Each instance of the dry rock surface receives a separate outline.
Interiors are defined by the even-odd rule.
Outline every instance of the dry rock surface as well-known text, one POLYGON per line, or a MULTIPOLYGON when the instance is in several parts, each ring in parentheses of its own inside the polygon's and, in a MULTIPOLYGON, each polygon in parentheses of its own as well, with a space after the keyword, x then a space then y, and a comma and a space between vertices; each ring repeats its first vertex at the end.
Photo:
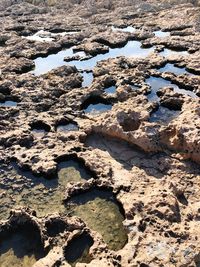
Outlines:
POLYGON ((200 60, 200 0, 165 0, 124 1, 112 0, 104 1, 10 0, 0 2, 0 21, 1 25, 0 38, 0 267, 53 267, 57 266, 98 267, 116 266, 129 267, 154 267, 159 266, 200 267, 200 60))

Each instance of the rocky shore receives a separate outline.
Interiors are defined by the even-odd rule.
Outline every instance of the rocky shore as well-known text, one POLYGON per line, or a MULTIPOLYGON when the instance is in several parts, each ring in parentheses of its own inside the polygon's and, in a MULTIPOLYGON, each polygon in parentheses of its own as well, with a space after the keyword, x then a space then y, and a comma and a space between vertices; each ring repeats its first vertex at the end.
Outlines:
POLYGON ((0 21, 2 25, 0 35, 0 267, 49 267, 62 266, 115 267, 146 267, 163 266, 196 267, 200 266, 200 204, 199 198, 200 189, 200 1, 179 0, 159 1, 154 0, 140 1, 66 1, 39 1, 12 0, 0 2, 0 21))

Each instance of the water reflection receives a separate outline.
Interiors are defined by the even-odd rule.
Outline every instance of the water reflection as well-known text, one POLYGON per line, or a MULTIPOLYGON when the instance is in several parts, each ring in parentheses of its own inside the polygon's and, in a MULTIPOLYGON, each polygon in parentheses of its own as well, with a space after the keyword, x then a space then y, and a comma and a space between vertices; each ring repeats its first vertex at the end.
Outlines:
POLYGON ((7 101, 3 102, 0 102, 0 106, 5 107, 16 107, 17 106, 17 102, 11 101, 7 101))
POLYGON ((35 64, 35 68, 32 72, 36 75, 39 75, 47 72, 55 68, 65 65, 70 65, 75 66, 78 68, 76 69, 85 70, 91 70, 96 66, 97 62, 101 61, 102 60, 106 60, 110 58, 114 58, 119 56, 134 57, 145 57, 149 54, 155 49, 151 48, 141 48, 141 43, 138 41, 129 41, 124 47, 118 48, 110 48, 108 53, 102 54, 98 54, 98 55, 88 59, 82 60, 74 60, 67 62, 64 61, 65 56, 70 57, 74 55, 73 50, 72 48, 64 50, 61 51, 56 54, 50 55, 44 58, 40 57, 34 60, 35 64))
POLYGON ((162 124, 167 124, 174 119, 180 114, 180 111, 171 110, 165 107, 159 106, 158 110, 157 110, 151 114, 149 121, 152 122, 158 122, 162 124))
POLYGON ((193 74, 189 72, 183 67, 178 67, 173 64, 169 63, 167 63, 164 67, 160 68, 159 69, 160 72, 169 72, 173 73, 177 75, 186 74, 191 75, 193 74))
POLYGON ((170 36, 170 32, 164 32, 160 30, 152 32, 154 33, 156 37, 161 37, 159 38, 168 37, 170 36))
POLYGON ((84 71, 82 74, 83 79, 82 86, 83 87, 88 87, 92 84, 93 80, 93 72, 88 72, 84 71))
POLYGON ((89 228, 100 233, 110 249, 117 250, 121 249, 125 245, 127 241, 127 235, 122 222, 123 222, 124 218, 121 212, 118 204, 112 192, 95 189, 90 190, 92 191, 85 192, 71 198, 71 200, 67 203, 66 208, 71 215, 79 216, 85 221, 89 228))
POLYGON ((152 101, 158 101, 159 99, 159 98, 156 93, 160 88, 167 87, 171 87, 175 90, 173 91, 181 94, 185 94, 190 96, 194 98, 196 98, 197 97, 195 93, 191 91, 183 89, 181 89, 176 85, 171 82, 171 81, 163 79, 164 78, 157 77, 153 77, 153 76, 149 78, 145 81, 149 86, 150 84, 151 89, 151 93, 148 95, 148 99, 152 101))
POLYGON ((111 86, 109 87, 104 89, 107 94, 114 94, 116 91, 116 86, 111 86))

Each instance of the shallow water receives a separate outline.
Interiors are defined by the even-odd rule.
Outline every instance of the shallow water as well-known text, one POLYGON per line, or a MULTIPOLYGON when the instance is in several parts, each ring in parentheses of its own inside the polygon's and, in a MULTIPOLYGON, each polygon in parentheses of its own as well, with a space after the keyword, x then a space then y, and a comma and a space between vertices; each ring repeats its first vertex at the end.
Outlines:
POLYGON ((122 248, 126 244, 127 240, 127 234, 122 223, 124 219, 123 215, 120 211, 118 204, 112 193, 108 191, 99 190, 94 188, 93 190, 86 192, 80 194, 76 196, 71 198, 71 200, 67 203, 66 208, 68 212, 72 215, 78 216, 84 220, 90 229, 96 231, 102 235, 103 239, 107 244, 110 249, 114 250, 118 250, 122 248))
POLYGON ((61 124, 56 127, 58 128, 56 128, 58 132, 64 132, 75 131, 79 130, 79 128, 77 124, 73 123, 68 123, 64 124, 61 124))
POLYGON ((58 182, 59 184, 64 186, 69 182, 84 182, 84 181, 89 179, 92 178, 91 175, 84 166, 80 162, 73 160, 67 160, 69 161, 64 161, 58 164, 58 182))
POLYGON ((124 47, 118 48, 110 48, 108 53, 102 54, 98 54, 98 55, 88 59, 82 60, 73 60, 69 62, 65 62, 63 59, 67 56, 72 56, 73 54, 73 50, 72 48, 64 50, 61 51, 56 54, 50 55, 44 58, 40 57, 34 60, 35 64, 35 69, 31 72, 37 75, 43 74, 55 68, 65 65, 73 65, 77 67, 77 69, 84 70, 92 70, 96 65, 98 61, 105 60, 109 58, 114 58, 119 56, 136 57, 145 57, 149 54, 155 49, 151 48, 141 48, 141 43, 138 41, 129 41, 124 47))
POLYGON ((0 102, 0 106, 5 107, 16 107, 17 106, 17 102, 11 101, 4 101, 6 102, 1 103, 3 102, 0 102))
POLYGON ((42 138, 44 135, 48 133, 48 132, 43 129, 32 129, 32 132, 34 136, 38 138, 42 138))
POLYGON ((38 234, 32 229, 27 230, 23 229, 22 231, 17 230, 15 233, 9 234, 9 236, 3 239, 1 239, 0 244, 0 266, 3 267, 30 267, 39 259, 45 256, 44 250, 42 249, 42 245, 38 234))
POLYGON ((152 101, 158 101, 159 99, 159 98, 156 93, 160 88, 166 87, 170 87, 174 88, 174 92, 180 93, 181 94, 185 94, 190 96, 194 98, 197 97, 195 93, 191 91, 183 89, 181 89, 176 85, 171 82, 171 81, 163 79, 164 78, 156 77, 151 77, 145 80, 146 83, 151 86, 151 92, 152 93, 148 94, 148 99, 152 101))
POLYGON ((88 87, 92 84, 93 80, 93 72, 87 72, 85 71, 82 73, 81 74, 83 78, 82 87, 88 87))
POLYGON ((76 237, 70 241, 66 248, 64 249, 64 253, 65 259, 72 265, 70 266, 75 266, 77 262, 85 263, 89 263, 91 261, 91 257, 89 255, 89 250, 91 246, 92 246, 94 242, 92 238, 89 234, 85 233, 80 234, 82 235, 76 237))
POLYGON ((159 68, 160 73, 161 72, 169 72, 173 73, 177 75, 185 74, 192 75, 191 73, 187 71, 184 67, 176 67, 174 64, 168 63, 164 66, 165 67, 159 68))
POLYGON ((85 110, 84 108, 85 113, 90 113, 92 115, 97 115, 101 113, 112 109, 112 105, 108 104, 100 103, 96 103, 98 104, 90 104, 85 110))
MULTIPOLYGON (((40 57, 34 60, 35 64, 35 69, 31 72, 36 75, 40 75, 45 73, 51 70, 64 65, 69 65, 76 66, 80 70, 92 70, 96 66, 97 62, 111 58, 115 58, 119 56, 134 57, 147 57, 150 53, 154 51, 154 47, 148 48, 141 48, 141 42, 132 40, 127 42, 125 46, 118 48, 110 48, 108 52, 103 54, 99 54, 93 57, 89 58, 83 58, 87 55, 82 51, 73 53, 73 48, 66 49, 59 52, 55 54, 50 55, 46 57, 40 57), (75 55, 80 55, 83 59, 79 60, 64 61, 65 56, 70 58, 75 55)), ((173 54, 187 55, 189 53, 186 51, 174 51, 170 49, 165 49, 159 54, 165 57, 169 56, 173 54)), ((91 78, 89 75, 89 80, 91 78)), ((87 84, 87 78, 86 81, 87 84)), ((82 74, 85 75, 87 74, 82 74)))
POLYGON ((161 37, 159 38, 168 37, 170 36, 170 32, 164 32, 160 30, 152 32, 154 33, 156 37, 161 37))
POLYGON ((152 122, 158 122, 162 124, 167 124, 174 119, 180 114, 180 111, 171 110, 165 107, 160 106, 157 111, 153 112, 150 117, 149 121, 152 122))
POLYGON ((188 52, 186 51, 178 51, 166 48, 164 50, 159 53, 159 55, 166 57, 168 57, 172 55, 176 55, 177 53, 177 55, 186 56, 188 55, 188 52))
POLYGON ((69 182, 82 182, 91 178, 92 176, 88 171, 82 164, 75 160, 68 160, 58 163, 58 178, 53 177, 49 180, 42 177, 38 177, 34 176, 32 172, 19 169, 15 163, 14 165, 14 169, 5 171, 4 174, 0 174, 1 181, 0 182, 0 195, 2 194, 0 201, 2 205, 0 207, 0 219, 6 219, 8 216, 11 209, 21 206, 28 206, 31 208, 36 210, 38 216, 44 216, 56 212, 65 212, 64 206, 62 202, 64 196, 65 188, 69 182))
POLYGON ((104 89, 104 91, 108 94, 114 94, 116 91, 116 86, 111 86, 109 87, 104 89))

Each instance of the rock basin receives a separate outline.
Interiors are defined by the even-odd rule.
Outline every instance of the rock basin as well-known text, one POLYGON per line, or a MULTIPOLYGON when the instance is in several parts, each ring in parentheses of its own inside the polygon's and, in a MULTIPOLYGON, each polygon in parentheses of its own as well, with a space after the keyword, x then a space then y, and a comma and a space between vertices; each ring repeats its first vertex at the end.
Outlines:
POLYGON ((79 194, 76 196, 71 198, 66 204, 66 208, 68 212, 72 215, 78 216, 84 220, 88 226, 88 227, 102 235, 103 239, 111 250, 118 250, 122 248, 126 244, 127 240, 127 235, 123 223, 124 217, 121 210, 119 205, 116 200, 114 196, 110 191, 106 191, 97 189, 93 189, 89 191, 79 194))

